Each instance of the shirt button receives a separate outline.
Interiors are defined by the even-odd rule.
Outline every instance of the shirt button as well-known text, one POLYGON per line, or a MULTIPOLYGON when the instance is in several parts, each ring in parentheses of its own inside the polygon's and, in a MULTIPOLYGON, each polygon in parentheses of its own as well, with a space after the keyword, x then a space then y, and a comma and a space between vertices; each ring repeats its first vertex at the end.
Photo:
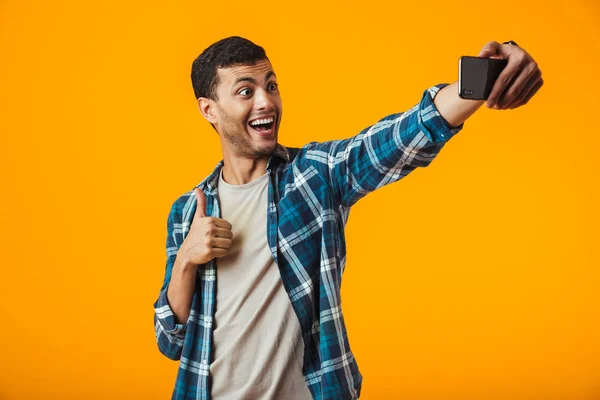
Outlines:
POLYGON ((207 364, 207 360, 205 359, 203 359, 202 363, 205 364, 207 364))

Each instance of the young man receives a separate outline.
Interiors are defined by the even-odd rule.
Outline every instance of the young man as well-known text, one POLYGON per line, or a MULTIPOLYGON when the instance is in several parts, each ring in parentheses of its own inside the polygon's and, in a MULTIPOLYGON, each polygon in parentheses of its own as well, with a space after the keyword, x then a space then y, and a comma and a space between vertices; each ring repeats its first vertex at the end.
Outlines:
MULTIPOLYGON (((154 307, 154 321, 158 348, 166 357, 180 362, 172 399, 356 399, 361 395, 362 377, 351 351, 340 304, 340 285, 346 261, 344 229, 352 205, 377 188, 397 181, 418 167, 427 167, 447 142, 463 128, 463 122, 484 103, 458 97, 457 83, 436 85, 425 90, 419 103, 406 112, 388 115, 355 136, 342 140, 311 142, 300 148, 284 147, 277 142, 283 109, 276 74, 263 48, 241 37, 230 37, 212 44, 193 62, 191 78, 199 109, 220 136, 223 158, 211 174, 173 203, 168 217, 165 278, 154 307)), ((510 60, 488 98, 488 107, 496 109, 513 108, 526 104, 543 83, 536 62, 517 45, 489 42, 478 56, 496 56, 510 60)))

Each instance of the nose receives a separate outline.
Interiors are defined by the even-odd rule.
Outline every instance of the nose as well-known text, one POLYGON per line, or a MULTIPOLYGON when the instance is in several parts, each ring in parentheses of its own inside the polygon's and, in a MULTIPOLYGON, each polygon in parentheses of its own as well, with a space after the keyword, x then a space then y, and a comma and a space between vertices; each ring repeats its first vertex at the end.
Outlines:
POLYGON ((266 91, 266 90, 262 88, 258 88, 256 92, 254 97, 256 109, 259 110, 271 110, 272 108, 273 103, 269 95, 266 91))

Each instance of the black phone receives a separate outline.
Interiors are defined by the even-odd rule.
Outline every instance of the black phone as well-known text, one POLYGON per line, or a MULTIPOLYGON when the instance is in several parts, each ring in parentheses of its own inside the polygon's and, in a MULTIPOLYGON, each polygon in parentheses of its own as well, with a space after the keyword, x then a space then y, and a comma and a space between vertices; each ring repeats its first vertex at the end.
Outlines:
POLYGON ((459 97, 464 99, 479 100, 487 100, 495 82, 503 69, 507 66, 508 60, 503 59, 485 58, 469 56, 462 56, 459 60, 459 79, 458 83, 459 97))

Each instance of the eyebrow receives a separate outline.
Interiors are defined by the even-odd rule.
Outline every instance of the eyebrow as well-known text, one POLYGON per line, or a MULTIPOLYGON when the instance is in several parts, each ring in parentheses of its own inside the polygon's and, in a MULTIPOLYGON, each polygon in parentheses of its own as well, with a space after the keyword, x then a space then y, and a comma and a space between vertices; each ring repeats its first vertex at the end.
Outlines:
MULTIPOLYGON (((238 83, 242 81, 246 81, 250 82, 254 84, 258 84, 257 83, 252 77, 240 77, 238 78, 237 78, 233 85, 234 86, 238 84, 238 83)), ((265 81, 269 79, 272 76, 276 77, 276 74, 271 70, 270 72, 269 70, 265 76, 265 81)))

